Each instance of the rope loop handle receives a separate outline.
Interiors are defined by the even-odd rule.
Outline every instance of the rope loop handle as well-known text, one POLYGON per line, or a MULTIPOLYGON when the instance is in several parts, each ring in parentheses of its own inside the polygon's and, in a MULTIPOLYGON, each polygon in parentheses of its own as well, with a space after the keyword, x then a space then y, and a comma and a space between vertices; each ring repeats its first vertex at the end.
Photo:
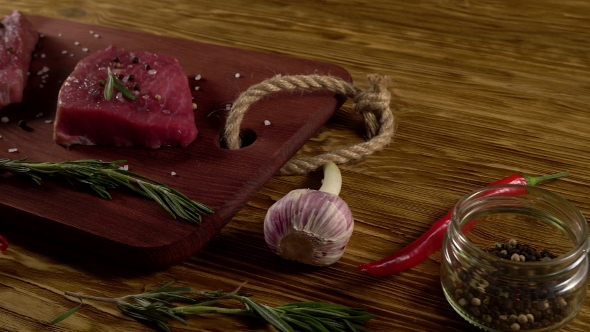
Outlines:
POLYGON ((354 110, 363 116, 366 131, 367 141, 331 151, 311 158, 291 159, 279 170, 278 175, 300 175, 309 173, 323 166, 328 160, 338 164, 343 164, 357 160, 383 149, 391 142, 394 132, 394 117, 390 107, 391 95, 389 88, 391 81, 389 77, 371 73, 367 78, 370 86, 366 91, 362 91, 358 88, 338 77, 313 74, 311 75, 293 75, 270 78, 252 86, 238 96, 229 112, 223 134, 228 149, 239 149, 241 144, 239 136, 241 123, 245 114, 249 107, 269 94, 281 91, 308 90, 315 90, 326 89, 352 99, 354 110))

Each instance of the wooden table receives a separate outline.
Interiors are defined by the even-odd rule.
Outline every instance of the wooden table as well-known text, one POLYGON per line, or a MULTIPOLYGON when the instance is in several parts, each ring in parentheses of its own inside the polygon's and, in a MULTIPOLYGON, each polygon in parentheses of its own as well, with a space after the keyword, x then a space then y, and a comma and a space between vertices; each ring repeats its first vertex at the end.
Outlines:
MULTIPOLYGON (((542 185, 569 200, 587 216, 590 212, 590 130, 590 55, 589 51, 590 5, 580 1, 552 0, 530 2, 449 0, 425 1, 296 1, 169 1, 114 1, 18 0, 0 2, 0 14, 16 8, 24 13, 145 32, 334 63, 348 69, 359 88, 367 88, 366 74, 378 73, 392 77, 397 130, 391 146, 357 163, 341 166, 344 182, 341 196, 350 204, 355 220, 355 231, 345 254, 337 264, 323 268, 308 267, 280 259, 268 250, 263 235, 262 222, 268 208, 283 195, 296 188, 320 186, 321 174, 272 178, 259 192, 206 247, 184 263, 158 271, 138 271, 83 254, 48 239, 31 239, 25 234, 1 228, 2 233, 10 238, 11 246, 0 258, 0 331, 145 331, 147 327, 121 314, 112 304, 88 301, 78 313, 56 326, 49 325, 50 320, 78 303, 62 294, 68 290, 99 296, 116 297, 154 288, 170 280, 199 289, 233 289, 245 281, 244 289, 261 302, 274 306, 304 299, 364 307, 378 316, 365 326, 373 331, 478 331, 455 313, 444 297, 439 280, 440 254, 435 254, 419 266, 395 276, 375 278, 357 271, 358 264, 387 256, 412 242, 466 193, 513 173, 544 174, 568 170, 571 176, 542 185)), ((346 103, 299 152, 298 156, 309 156, 362 141, 363 121, 346 103)), ((253 321, 214 316, 188 318, 189 326, 173 323, 173 331, 273 331, 270 327, 253 321)), ((590 304, 588 300, 578 317, 562 331, 588 331, 590 327, 590 304)))

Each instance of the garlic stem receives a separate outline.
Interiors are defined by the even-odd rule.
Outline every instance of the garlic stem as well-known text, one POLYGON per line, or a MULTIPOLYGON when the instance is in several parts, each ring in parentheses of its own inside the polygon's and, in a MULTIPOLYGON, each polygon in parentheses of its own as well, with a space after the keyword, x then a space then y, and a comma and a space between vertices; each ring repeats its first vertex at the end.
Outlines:
POLYGON ((340 192, 342 184, 342 179, 340 171, 337 165, 333 162, 329 161, 330 162, 325 163, 323 167, 324 173, 324 178, 322 182, 322 186, 320 187, 319 191, 330 193, 336 196, 338 196, 340 192))

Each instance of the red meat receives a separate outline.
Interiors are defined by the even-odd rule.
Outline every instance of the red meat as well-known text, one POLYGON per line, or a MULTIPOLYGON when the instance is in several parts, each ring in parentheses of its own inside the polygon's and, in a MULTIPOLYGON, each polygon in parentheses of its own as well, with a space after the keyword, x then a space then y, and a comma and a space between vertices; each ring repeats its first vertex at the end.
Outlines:
POLYGON ((69 146, 75 144, 98 145, 133 146, 152 148, 164 146, 188 146, 196 137, 198 132, 195 124, 192 97, 187 77, 176 59, 170 56, 144 52, 130 52, 110 46, 81 60, 70 75, 64 82, 59 92, 57 110, 54 129, 54 139, 58 144, 69 146), (128 89, 136 95, 136 101, 129 100, 115 87, 113 96, 109 101, 105 100, 104 91, 108 75, 108 67, 128 89))
POLYGON ((31 23, 18 11, 12 11, 0 21, 0 108, 4 107, 10 104, 22 102, 23 92, 27 79, 27 74, 33 52, 38 41, 38 33, 31 23))

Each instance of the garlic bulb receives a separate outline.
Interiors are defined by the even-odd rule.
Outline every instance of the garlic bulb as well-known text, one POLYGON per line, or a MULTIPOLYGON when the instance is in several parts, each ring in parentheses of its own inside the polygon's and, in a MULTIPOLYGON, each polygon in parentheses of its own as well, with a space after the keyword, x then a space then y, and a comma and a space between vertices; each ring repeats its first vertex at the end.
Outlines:
POLYGON ((333 162, 329 162, 324 165, 324 178, 322 187, 318 190, 302 189, 293 190, 269 208, 264 221, 264 229, 265 239, 271 250, 282 257, 287 259, 318 266, 329 265, 338 261, 343 254, 353 230, 354 221, 349 207, 338 195, 341 188, 341 175, 337 166, 333 162))

